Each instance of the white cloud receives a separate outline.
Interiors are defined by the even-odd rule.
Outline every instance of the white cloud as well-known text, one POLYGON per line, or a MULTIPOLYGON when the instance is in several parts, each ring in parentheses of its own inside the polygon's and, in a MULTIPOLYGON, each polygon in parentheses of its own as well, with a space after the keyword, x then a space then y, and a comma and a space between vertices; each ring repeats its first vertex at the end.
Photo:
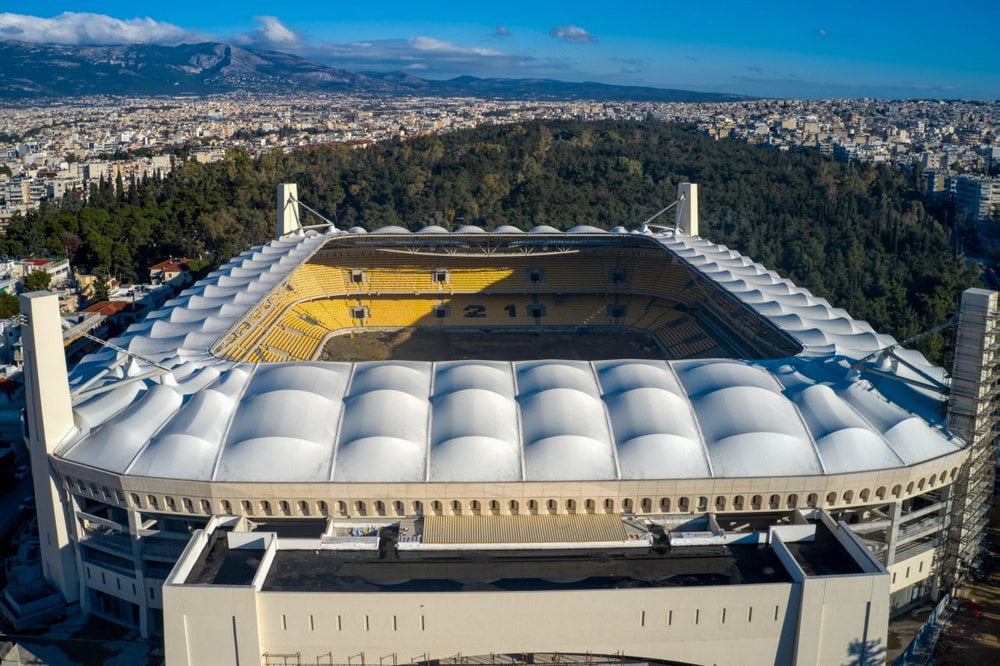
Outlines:
POLYGON ((502 37, 511 36, 511 31, 506 27, 502 25, 497 25, 495 28, 494 36, 502 37))
POLYGON ((209 36, 168 23, 156 21, 148 17, 141 18, 119 19, 105 15, 89 13, 65 12, 56 16, 47 18, 9 13, 0 13, 0 39, 11 39, 29 42, 71 45, 93 45, 147 43, 171 45, 209 40, 209 36))
POLYGON ((568 42, 581 44, 586 43, 595 43, 599 40, 593 35, 583 28, 573 25, 565 25, 552 28, 549 33, 553 38, 560 39, 568 42))
POLYGON ((229 41, 242 46, 281 50, 296 50, 302 47, 304 41, 301 35, 285 26, 276 16, 258 16, 253 18, 260 25, 252 31, 232 37, 229 41))

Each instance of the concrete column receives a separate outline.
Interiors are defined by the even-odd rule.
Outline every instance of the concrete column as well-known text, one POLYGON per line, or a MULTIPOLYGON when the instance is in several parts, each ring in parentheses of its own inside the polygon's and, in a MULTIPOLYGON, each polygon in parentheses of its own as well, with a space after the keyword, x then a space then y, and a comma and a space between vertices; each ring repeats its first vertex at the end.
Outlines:
POLYGON ((70 604, 80 599, 76 550, 72 541, 66 512, 56 476, 50 462, 50 456, 67 435, 75 428, 64 353, 58 297, 47 290, 20 295, 20 308, 25 321, 21 329, 24 358, 24 375, 26 395, 27 443, 32 468, 39 532, 41 557, 44 577, 70 604))
POLYGON ((886 561, 885 566, 887 567, 894 564, 900 524, 902 512, 902 506, 903 500, 898 499, 891 504, 890 514, 891 524, 887 531, 887 544, 886 561))
POLYGON ((677 191, 678 201, 676 212, 675 224, 678 230, 687 235, 694 236, 699 235, 698 184, 688 183, 679 183, 677 191))
POLYGON ((292 232, 301 227, 300 210, 297 193, 297 184, 291 183, 282 183, 277 186, 277 202, 276 239, 292 232))

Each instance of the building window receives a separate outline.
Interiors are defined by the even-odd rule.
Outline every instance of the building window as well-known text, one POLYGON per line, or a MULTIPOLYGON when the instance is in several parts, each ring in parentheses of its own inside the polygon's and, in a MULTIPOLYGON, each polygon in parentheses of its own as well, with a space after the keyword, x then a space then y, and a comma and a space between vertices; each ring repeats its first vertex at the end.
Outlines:
POLYGON ((326 501, 320 500, 317 504, 317 508, 319 513, 324 516, 328 514, 328 505, 326 501))
POLYGON ((221 504, 224 513, 230 515, 233 513, 231 503, 229 500, 222 500, 221 504))
POLYGON ((661 512, 669 512, 671 505, 670 499, 666 497, 662 497, 664 498, 660 498, 660 502, 659 503, 661 512))
POLYGON ((200 501, 202 512, 208 514, 212 513, 210 500, 203 499, 200 501))
POLYGON ((260 507, 263 514, 268 516, 272 514, 272 508, 270 502, 266 500, 260 501, 260 507))
POLYGON ((457 515, 462 513, 462 507, 461 502, 457 500, 453 500, 451 503, 452 512, 457 515))
MULTIPOLYGON (((283 515, 287 516, 291 513, 290 509, 290 505, 288 501, 282 500, 279 503, 279 512, 283 515)), ((304 504, 307 509, 307 504, 303 502, 299 504, 301 508, 304 504)))
POLYGON ((242 503, 243 512, 248 515, 253 515, 253 508, 252 503, 248 500, 243 500, 242 503))
POLYGON ((517 500, 509 500, 509 512, 513 515, 518 513, 519 509, 519 504, 517 500))
POLYGON ((186 497, 181 499, 185 510, 191 513, 195 512, 192 500, 186 497))
POLYGON ((383 501, 379 500, 374 504, 376 514, 381 516, 385 515, 385 506, 383 501))
POLYGON ((418 501, 414 501, 412 504, 412 510, 415 515, 422 515, 423 509, 422 502, 418 501))

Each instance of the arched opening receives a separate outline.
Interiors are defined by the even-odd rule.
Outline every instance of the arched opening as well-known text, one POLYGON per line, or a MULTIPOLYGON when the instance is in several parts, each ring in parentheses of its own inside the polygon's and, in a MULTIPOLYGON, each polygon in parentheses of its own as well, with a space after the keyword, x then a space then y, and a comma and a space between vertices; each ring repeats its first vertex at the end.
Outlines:
POLYGON ((929 480, 929 484, 930 486, 934 486, 937 480, 937 476, 936 474, 932 474, 929 480))
POLYGON ((232 515, 233 512, 231 502, 228 500, 221 500, 221 504, 223 512, 228 515, 232 515))
POLYGON ((272 515, 272 508, 270 502, 267 500, 261 500, 260 505, 261 513, 266 516, 272 515))
POLYGON ((604 508, 605 512, 610 513, 614 511, 614 500, 610 498, 606 498, 604 501, 604 508))
POLYGON ((754 510, 761 510, 763 501, 762 496, 758 495, 754 495, 751 499, 751 508, 754 510))
POLYGON ((416 515, 422 515, 423 511, 423 506, 421 501, 413 501, 411 505, 413 514, 416 515))
POLYGON ((625 498, 623 502, 623 511, 631 513, 634 512, 633 501, 631 498, 625 498))
POLYGON ((807 507, 812 508, 816 508, 818 501, 818 496, 816 493, 812 493, 807 496, 807 507))
POLYGON ((319 514, 324 516, 328 514, 328 506, 326 501, 321 500, 317 504, 319 514))
POLYGON ((585 511, 588 513, 594 513, 596 510, 596 503, 594 499, 589 498, 585 500, 585 511))
POLYGON ((776 494, 772 494, 769 498, 769 509, 775 510, 780 508, 780 496, 776 494))
POLYGON ((527 507, 529 514, 538 514, 538 502, 534 499, 529 499, 527 507))
POLYGON ((403 516, 405 512, 405 508, 403 502, 397 500, 393 502, 393 510, 396 516, 403 516))
POLYGON ((698 499, 697 511, 707 511, 708 507, 708 498, 704 496, 700 496, 698 499))
POLYGON ((132 504, 137 507, 142 508, 142 503, 140 498, 138 494, 133 493, 129 495, 132 504))
POLYGON ((453 500, 451 503, 451 510, 454 515, 460 515, 462 512, 462 503, 458 500, 453 500))
POLYGON ((851 503, 853 500, 853 491, 851 490, 846 490, 843 496, 843 499, 844 503, 851 503))
POLYGON ((724 511, 726 507, 726 496, 717 496, 715 499, 715 511, 724 511))
POLYGON ((548 513, 551 514, 557 513, 557 501, 554 499, 549 499, 546 503, 546 508, 548 513))
POLYGON ((744 510, 744 503, 745 501, 743 495, 737 495, 734 499, 734 509, 740 511, 744 510))
POLYGON ((906 494, 912 494, 912 493, 914 489, 914 484, 912 481, 907 484, 906 489, 906 494))
POLYGON ((671 503, 670 498, 666 497, 661 497, 659 502, 660 510, 665 513, 670 512, 671 503))
POLYGON ((641 511, 644 513, 652 513, 652 502, 651 498, 646 498, 642 498, 641 503, 641 511))
POLYGON ((576 513, 577 505, 575 499, 566 499, 565 505, 567 513, 574 514, 576 513))
MULTIPOLYGON (((279 503, 279 510, 281 514, 287 516, 291 513, 290 509, 290 505, 288 501, 282 500, 279 503)), ((299 502, 299 508, 301 513, 303 508, 307 511, 302 515, 308 515, 308 504, 304 502, 299 502)))
POLYGON ((434 515, 442 515, 443 511, 443 507, 442 503, 438 500, 434 500, 431 504, 431 510, 434 515))
POLYGON ((879 487, 876 491, 876 498, 879 500, 884 500, 886 495, 887 491, 885 487, 879 487))
POLYGON ((516 515, 519 511, 519 504, 517 500, 510 500, 508 504, 508 510, 511 515, 516 515))
POLYGON ((200 501, 202 513, 208 514, 212 513, 211 507, 211 503, 207 499, 203 499, 200 501))
POLYGON ((830 492, 826 497, 826 503, 831 506, 836 504, 837 498, 837 492, 830 492))
POLYGON ((860 492, 859 496, 861 501, 865 502, 869 501, 870 497, 870 489, 865 488, 860 492))
POLYGON ((338 514, 345 517, 348 513, 348 507, 346 501, 338 501, 337 504, 338 510, 338 514))
POLYGON ((926 481, 923 477, 918 482, 917 486, 918 490, 918 491, 922 491, 925 487, 926 481))
POLYGON ((386 514, 384 501, 378 500, 374 504, 374 509, 376 514, 380 516, 384 516, 386 514))
POLYGON ((358 515, 363 516, 367 514, 367 508, 365 502, 361 501, 355 501, 355 513, 358 515))
POLYGON ((248 500, 243 500, 242 505, 243 513, 247 515, 253 515, 254 512, 252 503, 248 500))
POLYGON ((499 502, 496 500, 490 500, 489 505, 489 509, 491 513, 495 515, 499 514, 500 508, 499 502))
POLYGON ((159 510, 159 503, 157 498, 153 495, 148 495, 147 500, 150 508, 154 510, 159 510))
POLYGON ((689 498, 685 496, 680 498, 678 502, 679 511, 684 512, 689 512, 689 498))
POLYGON ((797 494, 791 494, 787 496, 786 504, 788 508, 792 509, 796 508, 798 503, 798 499, 797 494))
POLYGON ((480 515, 481 511, 481 506, 479 500, 470 500, 470 509, 473 515, 480 515))

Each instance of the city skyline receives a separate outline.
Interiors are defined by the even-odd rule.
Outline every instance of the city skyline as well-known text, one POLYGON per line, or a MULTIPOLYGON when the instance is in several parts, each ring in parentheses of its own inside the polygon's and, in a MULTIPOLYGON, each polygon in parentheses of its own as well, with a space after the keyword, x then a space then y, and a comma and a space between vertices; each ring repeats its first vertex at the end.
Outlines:
POLYGON ((402 71, 433 80, 462 75, 513 78, 547 78, 726 92, 765 97, 1000 98, 1000 69, 991 53, 990 39, 973 39, 973 25, 988 25, 1000 16, 1000 8, 988 2, 963 2, 938 16, 922 3, 866 5, 850 2, 834 15, 821 9, 783 2, 757 12, 737 3, 717 3, 709 13, 702 7, 640 2, 621 9, 591 2, 534 4, 514 2, 501 7, 432 2, 419 5, 385 2, 378 7, 299 3, 295 9, 275 13, 273 5, 252 0, 242 4, 237 14, 226 8, 179 2, 136 14, 134 6, 120 1, 63 3, 41 1, 32 5, 32 14, 0 13, 0 38, 63 44, 179 43, 217 40, 248 47, 283 51, 354 71, 402 71))

